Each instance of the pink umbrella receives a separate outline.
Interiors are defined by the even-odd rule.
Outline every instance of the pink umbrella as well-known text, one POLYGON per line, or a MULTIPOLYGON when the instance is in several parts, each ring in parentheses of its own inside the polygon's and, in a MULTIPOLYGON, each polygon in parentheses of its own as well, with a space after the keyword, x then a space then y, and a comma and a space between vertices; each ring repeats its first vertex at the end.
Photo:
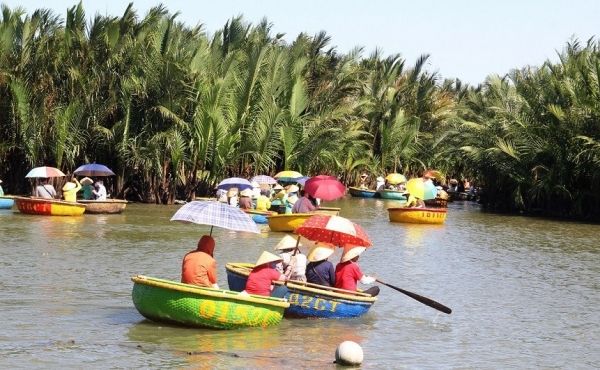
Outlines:
POLYGON ((324 175, 320 175, 311 178, 305 182, 304 190, 310 195, 315 198, 318 198, 327 201, 334 200, 343 197, 346 191, 346 188, 336 177, 324 175))

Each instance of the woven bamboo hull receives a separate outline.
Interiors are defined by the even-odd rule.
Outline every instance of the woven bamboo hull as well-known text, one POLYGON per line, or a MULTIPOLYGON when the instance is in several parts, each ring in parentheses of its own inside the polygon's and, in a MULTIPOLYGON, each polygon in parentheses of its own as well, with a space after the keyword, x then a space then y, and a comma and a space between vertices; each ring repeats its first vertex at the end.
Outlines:
POLYGON ((416 223, 427 224, 441 224, 445 222, 447 212, 447 208, 408 208, 388 208, 390 222, 416 223))
POLYGON ((11 209, 15 203, 13 198, 11 197, 6 197, 2 196, 4 197, 0 197, 0 209, 11 209))
POLYGON ((320 205, 320 207, 313 211, 313 213, 318 214, 334 215, 336 216, 340 214, 341 208, 335 207, 321 207, 320 205))
POLYGON ((391 190, 382 190, 378 192, 378 193, 380 197, 385 199, 402 200, 406 201, 407 199, 403 192, 391 190))
POLYGON ((78 200, 78 202, 84 204, 86 208, 85 211, 86 213, 95 214, 114 214, 121 213, 125 209, 128 202, 126 200, 114 199, 109 199, 105 200, 78 200))
MULTIPOLYGON (((302 282, 288 281, 287 286, 289 291, 285 297, 290 302, 290 307, 285 309, 285 317, 311 318, 349 318, 361 316, 367 312, 377 299, 364 293, 354 292, 302 282)), ((236 291, 240 291, 245 289, 245 285, 249 274, 254 265, 246 263, 227 263, 226 268, 229 289, 236 291)))
POLYGON ((300 213, 296 214, 284 214, 267 216, 269 226, 272 231, 285 232, 291 232, 303 224, 309 217, 313 216, 313 214, 303 214, 300 213))
POLYGON ((79 203, 65 202, 66 201, 38 198, 14 197, 18 209, 21 213, 38 215, 59 216, 79 216, 83 214, 85 210, 85 205, 79 203))
POLYGON ((252 295, 242 295, 237 292, 202 287, 139 275, 131 278, 134 283, 132 294, 132 300, 137 310, 145 317, 153 321, 168 323, 191 327, 205 327, 217 329, 233 329, 245 327, 265 327, 279 324, 283 316, 284 309, 290 306, 288 302, 278 298, 264 297, 252 295))
POLYGON ((354 187, 349 187, 349 191, 350 195, 354 197, 365 198, 374 198, 377 192, 374 190, 367 190, 354 187))

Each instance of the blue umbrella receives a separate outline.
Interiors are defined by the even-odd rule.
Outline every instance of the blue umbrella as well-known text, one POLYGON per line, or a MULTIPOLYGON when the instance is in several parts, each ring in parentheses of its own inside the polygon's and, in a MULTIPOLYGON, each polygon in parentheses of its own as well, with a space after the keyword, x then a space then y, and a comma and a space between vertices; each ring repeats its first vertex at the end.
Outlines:
POLYGON ((231 177, 233 178, 228 178, 223 180, 217 185, 217 189, 229 190, 229 189, 233 188, 237 188, 240 190, 248 189, 252 189, 252 185, 248 180, 241 178, 235 177, 231 177))
POLYGON ((78 167, 74 172, 74 174, 80 176, 115 176, 114 172, 104 165, 95 163, 87 164, 78 167))
POLYGON ((240 209, 220 202, 212 201, 193 201, 182 206, 172 217, 170 221, 179 221, 207 225, 211 225, 211 236, 213 226, 219 227, 236 231, 243 231, 253 233, 261 233, 251 217, 240 209))

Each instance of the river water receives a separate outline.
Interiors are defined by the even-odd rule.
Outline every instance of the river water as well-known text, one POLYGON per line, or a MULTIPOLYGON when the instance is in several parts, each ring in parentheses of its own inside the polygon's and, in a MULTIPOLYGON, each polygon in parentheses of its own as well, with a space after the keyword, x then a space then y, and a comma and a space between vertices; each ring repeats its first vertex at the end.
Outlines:
MULTIPOLYGON (((390 224, 386 209, 393 201, 348 198, 326 205, 342 207, 342 214, 363 226, 375 244, 359 260, 363 270, 399 287, 432 298, 454 309, 451 315, 441 313, 383 285, 377 303, 362 318, 345 320, 284 320, 277 328, 219 331, 166 326, 145 320, 132 305, 130 276, 137 274, 179 280, 181 257, 194 246, 208 227, 168 221, 178 207, 131 204, 122 215, 85 215, 81 217, 50 217, 23 215, 15 211, 0 211, 0 368, 336 368, 332 362, 337 345, 346 339, 360 343, 364 352, 363 369, 400 369, 488 369, 509 368, 588 369, 600 368, 600 250, 597 237, 600 227, 596 225, 484 213, 472 202, 451 202, 445 225, 390 224)), ((220 286, 227 287, 224 262, 254 262, 263 250, 270 250, 283 234, 277 233, 246 234, 214 229, 220 286)), ((339 252, 329 260, 337 262, 339 252)))

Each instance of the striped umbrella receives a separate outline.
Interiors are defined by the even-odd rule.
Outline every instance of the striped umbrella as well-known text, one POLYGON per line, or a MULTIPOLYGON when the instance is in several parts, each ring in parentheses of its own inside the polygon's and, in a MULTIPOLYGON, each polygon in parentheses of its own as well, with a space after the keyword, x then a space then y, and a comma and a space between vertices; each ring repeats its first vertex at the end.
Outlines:
POLYGON ((242 178, 236 177, 231 177, 233 178, 228 178, 223 180, 217 185, 217 189, 229 190, 229 189, 233 188, 237 188, 240 190, 248 189, 252 189, 252 184, 247 180, 242 178))
POLYGON ((259 185, 263 184, 272 185, 277 183, 277 182, 273 177, 265 175, 258 175, 256 176, 255 176, 249 181, 258 183, 259 185))
POLYGON ((307 219, 300 227, 295 230, 296 233, 314 242, 323 242, 341 246, 349 245, 358 246, 371 246, 372 244, 366 232, 358 225, 345 218, 338 216, 317 214, 307 219))
POLYGON ((214 226, 236 231, 243 231, 253 233, 260 233, 259 229, 251 217, 240 209, 221 202, 211 201, 193 201, 182 206, 171 218, 170 221, 179 221, 204 225, 211 225, 210 236, 212 232, 214 226))

